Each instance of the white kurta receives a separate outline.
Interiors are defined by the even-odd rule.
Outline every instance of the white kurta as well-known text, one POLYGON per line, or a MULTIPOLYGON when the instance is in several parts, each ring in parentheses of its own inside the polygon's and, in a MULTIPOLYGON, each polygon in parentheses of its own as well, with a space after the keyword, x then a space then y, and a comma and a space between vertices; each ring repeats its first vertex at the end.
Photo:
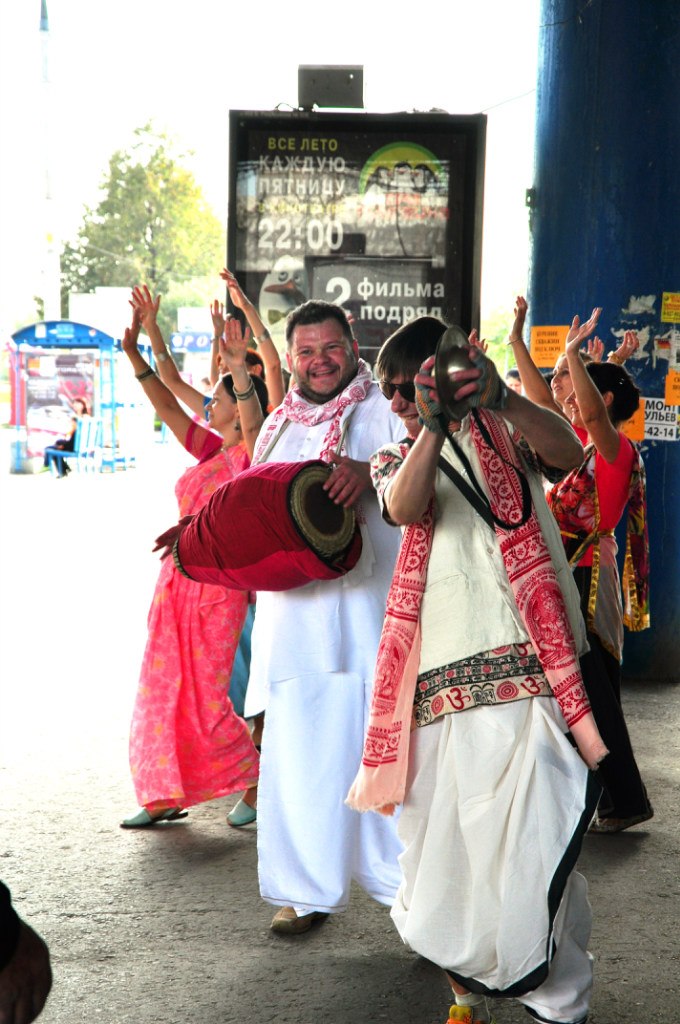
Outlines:
MULTIPOLYGON (((526 643, 529 638, 518 611, 496 536, 443 471, 438 468, 435 483, 434 534, 420 616, 421 634, 420 673, 506 644, 526 643)), ((532 499, 563 595, 579 655, 588 649, 578 590, 566 557, 558 526, 545 501, 541 477, 527 470, 532 499)), ((478 482, 486 490, 481 464, 469 432, 469 422, 466 418, 455 440, 466 456, 478 482)), ((440 454, 470 483, 464 466, 447 443, 440 454)), ((396 460, 389 481, 393 479, 400 463, 399 446, 382 446, 394 455, 396 460)), ((385 478, 378 486, 379 502, 382 508, 390 484, 385 478)))
MULTIPOLYGON (((362 555, 356 567, 341 580, 314 583, 289 592, 259 592, 252 637, 252 658, 246 705, 247 716, 266 709, 258 801, 258 863, 261 895, 272 904, 295 906, 299 910, 339 911, 347 905, 352 878, 381 903, 392 904, 400 876, 397 859, 401 849, 394 820, 350 812, 343 801, 360 762, 369 708, 376 652, 383 623, 386 598, 400 540, 399 531, 384 524, 373 492, 363 496, 362 555)), ((368 395, 352 412, 343 452, 363 462, 380 446, 403 435, 403 427, 375 384, 368 395)), ((279 438, 266 460, 294 462, 318 458, 329 423, 310 426, 291 423, 279 438)))

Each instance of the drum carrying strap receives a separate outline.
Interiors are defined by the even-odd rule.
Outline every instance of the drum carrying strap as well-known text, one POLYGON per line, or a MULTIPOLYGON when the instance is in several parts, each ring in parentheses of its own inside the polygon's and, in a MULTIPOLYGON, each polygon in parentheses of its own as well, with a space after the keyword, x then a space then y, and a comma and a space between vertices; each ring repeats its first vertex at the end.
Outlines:
MULTIPOLYGON (((257 461, 259 463, 267 462, 267 458, 284 432, 290 425, 293 421, 287 419, 282 422, 281 426, 257 461)), ((344 443, 350 420, 357 406, 355 405, 346 417, 342 427, 341 435, 335 450, 335 453, 339 455, 342 449, 344 443)))

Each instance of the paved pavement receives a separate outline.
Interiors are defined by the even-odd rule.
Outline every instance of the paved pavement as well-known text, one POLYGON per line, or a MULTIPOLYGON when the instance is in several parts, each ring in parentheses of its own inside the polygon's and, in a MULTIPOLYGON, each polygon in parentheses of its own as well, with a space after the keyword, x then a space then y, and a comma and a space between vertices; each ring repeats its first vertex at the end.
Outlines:
MULTIPOLYGON (((356 890, 349 911, 299 939, 279 939, 267 930, 273 910, 258 898, 255 829, 231 830, 224 823, 231 798, 193 809, 187 820, 145 832, 123 832, 117 822, 136 808, 127 766, 127 732, 145 634, 145 617, 158 566, 150 551, 152 538, 175 519, 173 486, 183 458, 167 447, 146 453, 134 471, 56 481, 45 475, 12 475, 0 464, 0 876, 11 886, 20 912, 45 936, 51 948, 56 982, 42 1020, 47 1024, 270 1024, 443 1024, 448 992, 436 969, 402 948, 387 912, 356 890)), ((597 964, 592 1024, 676 1024, 680 1021, 680 829, 678 824, 680 692, 678 686, 635 684, 624 688, 625 707, 639 760, 656 809, 653 822, 617 836, 588 836, 581 859, 595 914, 592 948, 597 964)), ((499 1024, 530 1020, 516 1003, 496 1004, 499 1024)))

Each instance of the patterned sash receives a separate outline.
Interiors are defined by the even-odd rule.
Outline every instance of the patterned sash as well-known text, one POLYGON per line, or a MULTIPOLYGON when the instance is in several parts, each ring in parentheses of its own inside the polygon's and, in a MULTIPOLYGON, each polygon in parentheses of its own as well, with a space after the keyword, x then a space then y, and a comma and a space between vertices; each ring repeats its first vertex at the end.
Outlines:
MULTIPOLYGON (((373 810, 389 815, 404 799, 413 704, 420 657, 419 617, 433 535, 433 502, 421 521, 406 527, 388 597, 385 621, 378 652, 371 710, 362 763, 346 802, 357 811, 373 810)), ((607 752, 596 726, 584 688, 566 606, 534 507, 525 524, 515 529, 494 527, 519 614, 555 697, 584 761, 593 769, 607 752)), ((519 522, 521 506, 520 463, 505 423, 484 409, 478 412, 494 445, 487 445, 474 415, 471 419, 471 436, 481 463, 494 515, 506 523, 519 522)))
POLYGON ((629 490, 625 551, 622 578, 622 586, 624 598, 624 623, 630 631, 640 631, 650 627, 649 594, 649 546, 647 514, 645 468, 638 448, 634 446, 634 459, 629 490))

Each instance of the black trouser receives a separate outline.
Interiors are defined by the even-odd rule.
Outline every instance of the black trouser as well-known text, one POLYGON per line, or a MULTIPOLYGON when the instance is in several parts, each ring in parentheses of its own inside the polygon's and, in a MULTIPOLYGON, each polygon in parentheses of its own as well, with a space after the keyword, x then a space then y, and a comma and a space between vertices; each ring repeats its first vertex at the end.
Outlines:
MULTIPOLYGON (((626 818, 647 812, 651 808, 635 758, 620 701, 620 665, 617 659, 605 649, 598 636, 588 631, 587 635, 591 650, 581 658, 581 667, 586 690, 597 726, 609 752, 597 771, 604 789, 598 809, 601 817, 626 818)), ((574 577, 580 592, 582 613, 586 616, 592 569, 586 566, 574 569, 574 577)))

